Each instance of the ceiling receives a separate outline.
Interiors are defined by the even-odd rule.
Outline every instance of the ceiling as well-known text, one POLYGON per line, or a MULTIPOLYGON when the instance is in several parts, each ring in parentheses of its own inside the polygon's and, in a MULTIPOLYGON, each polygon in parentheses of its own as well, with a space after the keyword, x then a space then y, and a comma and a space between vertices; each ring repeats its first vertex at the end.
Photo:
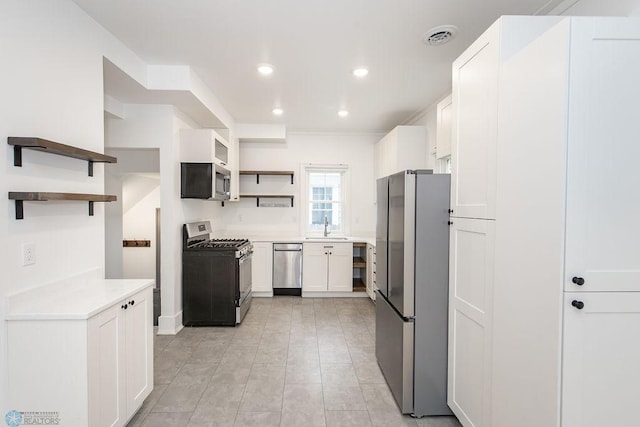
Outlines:
POLYGON ((449 91, 451 83, 451 62, 501 14, 547 14, 563 0, 205 0, 73 0, 84 10, 149 64, 191 66, 238 123, 283 123, 290 130, 353 132, 370 132, 385 131, 410 119, 449 91), (458 36, 446 45, 428 46, 422 43, 422 35, 433 27, 447 24, 459 27, 458 36), (276 71, 269 77, 259 75, 256 70, 258 63, 271 63, 276 71), (370 71, 367 77, 358 80, 351 72, 357 66, 366 66, 370 71), (281 107, 285 113, 278 118, 271 113, 274 107, 281 107), (350 112, 346 118, 338 118, 337 111, 344 108, 350 112))

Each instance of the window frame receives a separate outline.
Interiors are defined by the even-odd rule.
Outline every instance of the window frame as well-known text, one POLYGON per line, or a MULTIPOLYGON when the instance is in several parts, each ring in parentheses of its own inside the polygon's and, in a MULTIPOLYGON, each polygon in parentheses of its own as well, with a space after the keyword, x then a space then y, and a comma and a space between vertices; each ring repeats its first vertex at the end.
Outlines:
POLYGON ((300 231, 302 236, 307 237, 323 237, 323 232, 310 230, 307 225, 310 219, 311 211, 309 207, 311 201, 309 197, 309 173, 342 173, 341 184, 342 226, 342 230, 332 230, 330 236, 339 237, 343 237, 348 236, 351 230, 350 217, 350 181, 349 166, 346 164, 302 164, 300 172, 300 193, 301 197, 300 210, 300 231))

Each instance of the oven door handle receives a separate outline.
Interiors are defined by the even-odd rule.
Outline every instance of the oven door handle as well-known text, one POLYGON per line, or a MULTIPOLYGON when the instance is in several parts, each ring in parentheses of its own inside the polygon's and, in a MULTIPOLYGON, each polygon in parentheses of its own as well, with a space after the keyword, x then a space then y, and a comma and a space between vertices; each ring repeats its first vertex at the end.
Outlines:
POLYGON ((252 257, 253 251, 250 251, 240 258, 239 259, 239 264, 241 264, 245 261, 252 257))

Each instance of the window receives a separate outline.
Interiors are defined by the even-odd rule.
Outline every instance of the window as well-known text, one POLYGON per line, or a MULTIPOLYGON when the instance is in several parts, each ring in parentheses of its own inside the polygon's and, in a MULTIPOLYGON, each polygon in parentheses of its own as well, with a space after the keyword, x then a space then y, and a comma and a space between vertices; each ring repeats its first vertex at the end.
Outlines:
POLYGON ((307 195, 306 212, 306 233, 319 235, 324 233, 326 220, 328 231, 338 234, 345 234, 345 199, 344 195, 345 189, 345 179, 346 167, 332 167, 320 168, 307 166, 306 171, 306 191, 307 195))

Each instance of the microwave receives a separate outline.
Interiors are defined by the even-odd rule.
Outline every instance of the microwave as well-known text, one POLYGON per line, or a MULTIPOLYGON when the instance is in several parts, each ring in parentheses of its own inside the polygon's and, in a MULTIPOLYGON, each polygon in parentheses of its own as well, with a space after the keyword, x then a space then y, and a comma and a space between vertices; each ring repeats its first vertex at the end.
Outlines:
POLYGON ((226 169, 213 163, 183 163, 181 165, 181 198, 190 198, 223 201, 230 199, 230 172, 226 169))

